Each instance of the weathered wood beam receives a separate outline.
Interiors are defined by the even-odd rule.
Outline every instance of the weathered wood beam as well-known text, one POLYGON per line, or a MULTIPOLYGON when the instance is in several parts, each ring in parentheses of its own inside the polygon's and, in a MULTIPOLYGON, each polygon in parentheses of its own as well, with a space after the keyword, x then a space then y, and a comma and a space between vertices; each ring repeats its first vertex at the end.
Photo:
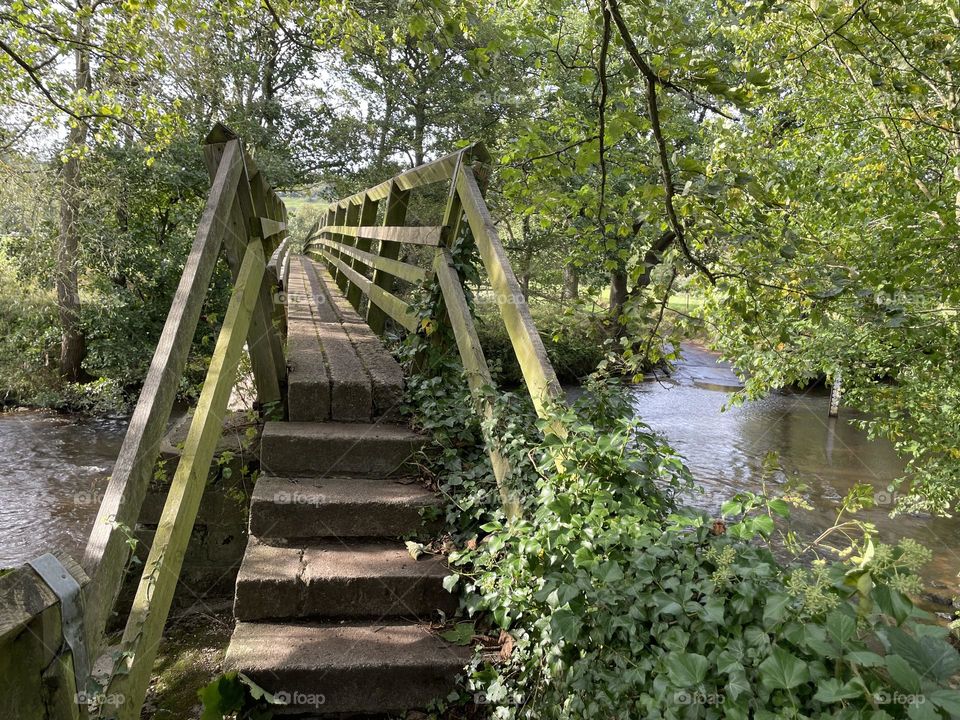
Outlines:
MULTIPOLYGON (((360 207, 357 223, 357 229, 362 226, 368 226, 376 220, 379 202, 366 195, 360 207)), ((347 294, 347 298, 351 305, 359 312, 362 295, 359 286, 352 285, 347 294)), ((358 232, 354 237, 354 244, 357 250, 361 252, 369 251, 372 241, 358 232)), ((368 269, 362 265, 362 259, 356 255, 351 255, 352 259, 350 264, 353 269, 364 276, 369 277, 368 269)))
POLYGON ((319 254, 331 265, 362 289, 372 304, 376 304, 381 310, 409 331, 415 331, 418 325, 418 320, 410 305, 404 302, 392 294, 375 285, 372 280, 366 278, 355 271, 342 260, 326 250, 320 250, 319 254))
POLYGON ((323 238, 316 238, 309 244, 314 245, 322 245, 337 251, 342 255, 346 255, 358 261, 354 264, 354 270, 361 272, 357 264, 362 263, 369 267, 387 272, 396 277, 414 283, 422 282, 428 275, 427 271, 417 266, 404 262, 382 257, 372 253, 359 250, 354 247, 323 238))
POLYGON ((139 397, 84 553, 82 565, 93 580, 85 589, 85 628, 90 659, 98 657, 107 620, 112 612, 130 552, 128 537, 137 521, 163 438, 223 239, 228 229, 230 211, 242 169, 240 141, 232 140, 227 143, 197 229, 196 236, 139 397))
MULTIPOLYGON (((470 390, 485 419, 492 420, 494 413, 492 394, 495 387, 474 324, 471 311, 463 290, 462 282, 454 266, 451 252, 446 248, 439 248, 435 257, 434 268, 443 295, 448 317, 452 327, 470 390)), ((489 423, 484 423, 484 436, 499 491, 507 517, 513 519, 520 514, 520 502, 507 486, 512 471, 508 460, 498 449, 496 440, 488 430, 489 423)))
POLYGON ((319 232, 352 237, 357 237, 369 240, 379 240, 400 243, 422 245, 435 247, 444 243, 449 230, 444 226, 389 227, 364 225, 359 227, 339 226, 325 226, 319 229, 319 232))
MULTIPOLYGON (((388 193, 383 222, 383 230, 398 228, 404 224, 409 201, 410 190, 403 190, 395 183, 391 182, 388 193)), ((384 332, 387 316, 385 312, 374 303, 370 303, 367 312, 367 323, 375 333, 382 336, 384 332)), ((384 259, 395 260, 399 257, 401 246, 400 242, 382 237, 378 254, 384 259)), ((377 269, 373 276, 373 285, 388 293, 394 288, 394 275, 377 269)))
POLYGON ((552 402, 563 398, 562 390, 548 358, 541 338, 535 327, 526 302, 476 181, 473 170, 462 164, 455 180, 458 194, 494 292, 496 301, 519 363, 525 381, 538 415, 545 417, 549 414, 547 408, 552 402))
POLYGON ((113 674, 106 694, 124 698, 124 702, 116 708, 116 716, 121 720, 134 720, 140 717, 140 711, 151 676, 154 661, 179 577, 183 559, 203 494, 210 467, 221 433, 244 342, 256 307, 265 269, 265 261, 261 241, 255 239, 247 247, 198 403, 151 547, 121 642, 124 673, 113 674))

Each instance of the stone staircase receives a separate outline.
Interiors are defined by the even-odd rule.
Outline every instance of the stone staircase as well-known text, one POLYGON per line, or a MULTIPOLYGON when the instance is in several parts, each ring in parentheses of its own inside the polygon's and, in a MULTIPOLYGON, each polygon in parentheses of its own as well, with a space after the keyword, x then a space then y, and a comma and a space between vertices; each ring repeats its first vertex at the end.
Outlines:
POLYGON ((305 257, 292 257, 287 281, 289 422, 267 422, 261 444, 261 475, 252 494, 249 541, 237 581, 235 605, 236 627, 227 652, 225 667, 238 670, 290 704, 283 711, 311 715, 384 713, 424 707, 433 699, 446 695, 469 658, 470 650, 445 643, 431 627, 441 611, 449 615, 456 609, 456 598, 441 587, 448 568, 441 557, 413 560, 401 540, 423 528, 422 511, 438 504, 436 496, 418 482, 414 459, 424 440, 399 421, 398 407, 403 387, 402 371, 342 295, 324 268, 305 257))

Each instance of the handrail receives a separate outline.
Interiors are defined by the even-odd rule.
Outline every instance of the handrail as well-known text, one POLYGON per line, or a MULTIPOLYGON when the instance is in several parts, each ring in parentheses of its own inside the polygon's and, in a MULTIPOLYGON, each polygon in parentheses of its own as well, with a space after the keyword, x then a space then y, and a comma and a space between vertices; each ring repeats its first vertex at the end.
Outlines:
MULTIPOLYGON (((496 302, 538 416, 550 417, 550 406, 562 401, 563 394, 484 199, 472 162, 482 167, 490 158, 482 144, 477 143, 355 194, 328 204, 324 224, 311 232, 303 251, 324 261, 356 310, 361 311, 360 296, 367 296, 367 321, 376 332, 383 335, 385 317, 391 317, 408 330, 417 330, 410 306, 390 292, 396 279, 416 282, 423 277, 417 266, 397 260, 402 242, 436 246, 432 274, 437 280, 471 392, 484 417, 493 418, 493 406, 489 396, 492 380, 463 288, 463 284, 453 264, 451 250, 463 227, 469 228, 494 291, 496 302), (422 228, 403 227, 410 191, 442 181, 451 183, 442 226, 422 228), (385 197, 388 202, 383 225, 378 227, 360 217, 376 217, 376 205, 385 197)), ((520 505, 505 486, 510 472, 509 462, 499 451, 494 437, 484 437, 507 514, 515 517, 520 505)), ((565 436, 563 427, 550 427, 551 431, 565 436)))
POLYGON ((276 193, 268 186, 238 137, 226 127, 217 123, 205 141, 204 153, 212 184, 181 279, 84 554, 83 567, 93 580, 85 587, 85 635, 89 655, 95 659, 103 649, 106 624, 119 591, 130 550, 129 535, 138 520, 200 316, 221 248, 234 276, 234 287, 199 401, 127 622, 120 650, 126 672, 109 677, 108 693, 125 701, 107 710, 111 715, 125 720, 139 717, 159 640, 166 620, 223 421, 244 342, 248 345, 260 406, 280 402, 286 367, 281 342, 273 326, 272 287, 266 272, 265 256, 286 240, 286 210, 276 193))

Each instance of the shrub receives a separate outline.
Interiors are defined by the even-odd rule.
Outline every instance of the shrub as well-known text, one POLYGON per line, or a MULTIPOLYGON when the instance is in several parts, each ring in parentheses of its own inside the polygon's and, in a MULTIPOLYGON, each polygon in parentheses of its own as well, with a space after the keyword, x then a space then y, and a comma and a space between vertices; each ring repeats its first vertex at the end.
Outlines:
MULTIPOLYGON (((535 325, 541 335, 548 357, 562 383, 575 383, 594 372, 606 355, 607 335, 599 320, 585 316, 566 316, 558 308, 543 306, 534 311, 535 325)), ((519 386, 522 381, 522 375, 506 329, 497 309, 493 304, 478 303, 475 307, 477 334, 496 381, 508 386, 519 386)))
POLYGON ((437 482, 449 500, 448 522, 459 551, 450 556, 456 572, 446 583, 463 591, 463 608, 479 627, 500 638, 501 660, 492 663, 481 649, 471 668, 465 700, 482 694, 492 715, 505 718, 943 718, 960 713, 960 695, 951 686, 960 670, 960 657, 948 641, 948 630, 914 606, 908 594, 920 586, 915 572, 930 554, 911 540, 894 547, 868 544, 854 562, 783 566, 766 545, 775 517, 790 512, 781 499, 765 505, 739 500, 726 506, 744 517, 727 527, 674 505, 674 495, 691 482, 682 460, 644 425, 618 416, 622 406, 608 384, 596 384, 578 405, 554 418, 570 429, 568 438, 535 438, 528 404, 507 398, 519 412, 500 422, 514 470, 512 484, 525 500, 523 519, 509 524, 497 506, 495 482, 478 443, 479 428, 463 390, 449 378, 429 377, 412 382, 412 398, 421 426, 432 431, 442 449, 437 482))

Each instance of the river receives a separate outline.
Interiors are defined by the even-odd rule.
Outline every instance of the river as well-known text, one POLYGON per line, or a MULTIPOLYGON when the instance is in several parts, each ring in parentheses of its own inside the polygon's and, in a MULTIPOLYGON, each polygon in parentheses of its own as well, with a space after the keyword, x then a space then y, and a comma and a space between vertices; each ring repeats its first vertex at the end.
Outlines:
MULTIPOLYGON (((763 459, 771 451, 777 451, 783 470, 810 485, 805 497, 814 508, 810 511, 795 510, 790 527, 806 535, 832 525, 838 502, 857 481, 873 484, 880 504, 861 515, 877 525, 882 541, 912 536, 933 550, 934 559, 925 572, 933 593, 944 598, 957 594, 957 572, 960 568, 960 520, 909 515, 891 519, 887 484, 901 473, 902 465, 887 442, 868 440, 864 434, 843 419, 852 417, 844 408, 839 421, 827 421, 828 396, 824 390, 775 393, 762 400, 724 410, 737 381, 728 368, 696 346, 685 346, 685 359, 673 377, 647 381, 632 388, 637 415, 669 440, 685 457, 700 491, 687 498, 693 504, 715 513, 723 500, 742 490, 760 491, 763 459)), ((17 564, 52 548, 62 548, 79 558, 94 520, 100 500, 125 432, 126 419, 82 419, 48 413, 23 411, 0 415, 0 568, 17 564)))
POLYGON ((847 420, 856 416, 843 406, 838 420, 828 419, 829 393, 822 386, 805 391, 782 391, 743 405, 729 408, 730 392, 741 385, 729 368, 701 348, 685 345, 684 360, 672 377, 649 380, 633 387, 635 414, 660 433, 683 455, 696 481, 697 492, 684 498, 688 503, 716 513, 722 502, 741 490, 761 491, 764 456, 776 451, 784 474, 766 481, 774 486, 785 482, 788 474, 810 487, 803 495, 813 510, 793 509, 789 527, 808 539, 834 523, 839 502, 857 482, 873 484, 877 506, 856 516, 875 524, 881 541, 891 542, 903 537, 912 537, 930 548, 934 557, 923 573, 934 595, 947 598, 960 594, 956 575, 960 569, 960 518, 934 518, 924 515, 889 516, 895 497, 886 490, 889 483, 902 474, 903 465, 888 442, 869 439, 847 420))

